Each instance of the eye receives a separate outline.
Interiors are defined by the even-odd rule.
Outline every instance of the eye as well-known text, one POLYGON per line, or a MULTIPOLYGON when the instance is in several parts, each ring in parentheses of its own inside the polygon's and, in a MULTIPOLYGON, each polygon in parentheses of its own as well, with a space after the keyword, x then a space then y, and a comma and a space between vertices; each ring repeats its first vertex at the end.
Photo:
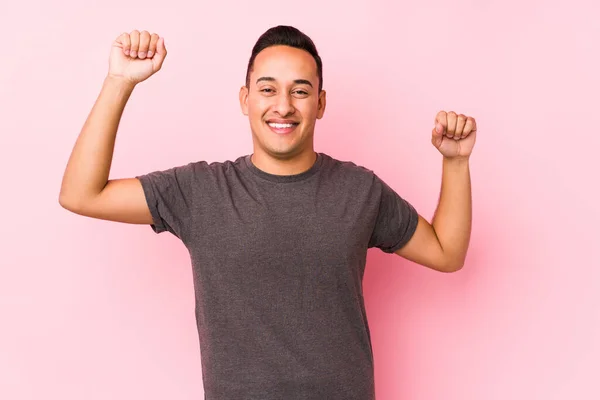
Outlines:
POLYGON ((308 93, 306 91, 302 90, 297 90, 294 92, 300 95, 308 95, 308 93))
POLYGON ((273 93, 273 89, 269 88, 264 88, 260 90, 260 92, 267 93, 273 93))

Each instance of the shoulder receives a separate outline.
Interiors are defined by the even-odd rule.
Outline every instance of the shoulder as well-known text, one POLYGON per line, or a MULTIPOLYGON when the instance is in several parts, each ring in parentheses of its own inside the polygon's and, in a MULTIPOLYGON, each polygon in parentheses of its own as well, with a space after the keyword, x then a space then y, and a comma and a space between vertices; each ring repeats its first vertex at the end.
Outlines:
POLYGON ((364 184, 370 184, 377 183, 378 178, 372 169, 349 160, 342 160, 335 158, 323 153, 321 153, 323 157, 323 169, 326 174, 339 181, 346 182, 351 182, 359 185, 364 184))
POLYGON ((196 177, 227 175, 239 170, 245 156, 240 156, 234 160, 212 161, 201 160, 193 161, 175 168, 180 170, 181 172, 192 175, 196 177))

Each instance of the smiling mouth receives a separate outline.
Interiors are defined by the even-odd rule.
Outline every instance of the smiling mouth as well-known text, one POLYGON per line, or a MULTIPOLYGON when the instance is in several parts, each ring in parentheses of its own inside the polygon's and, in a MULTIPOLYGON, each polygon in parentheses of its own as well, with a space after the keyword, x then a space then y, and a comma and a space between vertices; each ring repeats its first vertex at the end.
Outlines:
POLYGON ((281 123, 271 122, 267 122, 268 125, 273 128, 278 129, 282 129, 291 128, 297 126, 299 123, 294 122, 290 123, 281 123))
POLYGON ((299 124, 298 122, 277 122, 267 121, 266 123, 272 131, 278 134, 283 135, 288 134, 294 131, 295 129, 299 124))

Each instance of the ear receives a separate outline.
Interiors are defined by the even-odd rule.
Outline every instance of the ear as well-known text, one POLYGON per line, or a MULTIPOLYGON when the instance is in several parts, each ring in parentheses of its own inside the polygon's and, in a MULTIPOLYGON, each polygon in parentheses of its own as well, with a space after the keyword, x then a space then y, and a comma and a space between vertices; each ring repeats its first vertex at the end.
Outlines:
POLYGON ((326 105, 326 92, 325 90, 321 90, 319 94, 318 106, 317 115, 317 119, 321 119, 323 116, 325 111, 326 105))
POLYGON ((240 106, 243 114, 247 116, 248 114, 248 106, 247 102, 248 98, 248 89, 245 85, 240 88, 239 96, 240 106))

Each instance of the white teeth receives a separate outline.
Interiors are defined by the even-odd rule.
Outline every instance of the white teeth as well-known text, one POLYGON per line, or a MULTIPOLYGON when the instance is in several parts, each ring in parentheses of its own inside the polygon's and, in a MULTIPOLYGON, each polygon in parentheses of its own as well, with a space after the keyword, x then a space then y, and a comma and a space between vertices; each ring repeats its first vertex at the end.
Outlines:
POLYGON ((295 125, 290 123, 290 124, 272 123, 268 123, 269 126, 279 129, 290 128, 294 126, 295 125))

